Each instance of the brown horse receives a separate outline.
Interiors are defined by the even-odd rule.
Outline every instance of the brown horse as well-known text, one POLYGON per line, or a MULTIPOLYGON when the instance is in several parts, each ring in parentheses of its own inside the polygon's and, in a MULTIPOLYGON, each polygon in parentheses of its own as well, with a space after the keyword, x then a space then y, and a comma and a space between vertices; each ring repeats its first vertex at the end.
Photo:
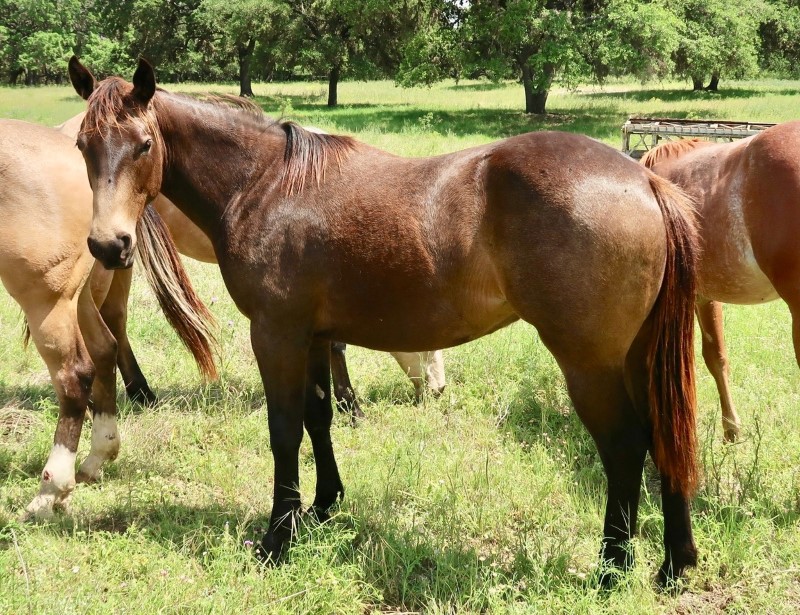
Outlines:
POLYGON ((343 493, 330 436, 330 339, 380 349, 418 350, 450 347, 482 336, 521 318, 534 325, 561 367, 576 411, 596 442, 609 481, 602 556, 616 567, 630 564, 629 540, 635 529, 644 459, 649 449, 661 474, 666 556, 658 576, 664 581, 697 561, 687 502, 696 480, 693 330, 695 233, 690 205, 678 189, 613 149, 585 137, 557 132, 532 133, 436 158, 407 159, 385 153, 347 137, 313 134, 290 122, 275 122, 258 113, 157 90, 152 66, 141 60, 131 83, 115 77, 99 83, 75 57, 70 62, 70 80, 89 105, 78 140, 94 191, 94 214, 89 242, 93 254, 109 268, 128 267, 136 241, 136 222, 147 204, 161 191, 211 238, 227 288, 240 310, 251 320, 251 340, 266 391, 271 447, 275 465, 272 519, 258 553, 276 561, 289 538, 300 506, 298 456, 304 425, 311 439, 318 479, 312 511, 323 520, 343 493))
POLYGON ((702 331, 704 359, 716 382, 722 405, 724 438, 728 441, 736 440, 741 425, 730 395, 728 361, 723 334, 722 303, 756 304, 782 298, 790 308, 796 358, 800 363, 800 250, 797 245, 800 234, 800 208, 796 202, 800 191, 800 122, 789 122, 769 128, 757 135, 731 143, 714 143, 696 140, 686 140, 666 143, 648 152, 642 159, 643 164, 682 187, 695 199, 699 213, 699 232, 703 248, 699 262, 697 315, 702 331))
MULTIPOLYGON (((160 193, 151 204, 167 226, 179 252, 201 262, 217 264, 217 260, 212 243, 199 227, 192 222, 185 214, 160 193)), ((415 389, 415 399, 421 400, 426 389, 435 395, 440 394, 446 386, 443 356, 441 350, 430 352, 413 353, 391 352, 405 374, 410 378, 415 389)), ((333 343, 331 361, 333 391, 338 407, 349 410, 355 417, 363 417, 350 380, 345 357, 345 344, 333 343)), ((146 379, 139 369, 126 338, 125 344, 120 341, 119 361, 137 367, 132 373, 132 380, 126 380, 126 387, 134 400, 140 398, 151 402, 156 399, 147 386, 146 379)), ((59 131, 73 138, 77 137, 85 113, 80 113, 57 127, 59 131)), ((106 300, 107 310, 114 306, 118 314, 127 314, 127 288, 125 293, 119 292, 106 300)), ((312 132, 323 133, 320 129, 313 128, 312 132)))
MULTIPOLYGON (((96 265, 85 243, 91 226, 91 189, 85 175, 85 165, 72 140, 50 128, 12 120, 0 120, 0 217, 0 280, 25 313, 29 335, 47 366, 59 401, 59 417, 52 450, 43 471, 40 491, 27 508, 29 514, 48 515, 54 506, 66 504, 76 482, 96 480, 103 463, 116 457, 120 444, 116 424, 116 364, 118 352, 127 345, 124 311, 121 315, 114 304, 126 305, 131 271, 110 272, 96 265), (85 412, 90 399, 93 412, 91 450, 76 475, 74 465, 85 412)), ((163 226, 149 208, 139 229, 141 257, 160 303, 170 307, 169 319, 198 361, 202 371, 211 377, 215 374, 209 331, 204 319, 210 317, 191 289, 163 226)), ((126 383, 134 382, 138 366, 120 359, 119 365, 126 383)))

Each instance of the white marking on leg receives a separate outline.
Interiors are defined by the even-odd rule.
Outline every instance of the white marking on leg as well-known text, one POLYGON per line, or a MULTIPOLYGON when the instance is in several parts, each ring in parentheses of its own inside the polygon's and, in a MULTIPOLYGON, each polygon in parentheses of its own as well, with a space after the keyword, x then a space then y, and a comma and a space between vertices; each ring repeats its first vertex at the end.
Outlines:
POLYGON ((325 399, 325 393, 318 383, 317 385, 316 383, 316 392, 317 396, 321 399, 325 399))
POLYGON ((92 428, 91 449, 90 453, 81 465, 78 475, 79 481, 84 482, 96 480, 99 476, 102 465, 107 461, 112 461, 117 457, 120 446, 120 441, 115 415, 102 413, 95 415, 92 422, 92 428))
POLYGON ((72 452, 62 444, 54 444, 41 476, 40 491, 26 508, 28 514, 41 518, 52 515, 54 505, 65 505, 69 498, 75 486, 75 468, 76 452, 72 452))

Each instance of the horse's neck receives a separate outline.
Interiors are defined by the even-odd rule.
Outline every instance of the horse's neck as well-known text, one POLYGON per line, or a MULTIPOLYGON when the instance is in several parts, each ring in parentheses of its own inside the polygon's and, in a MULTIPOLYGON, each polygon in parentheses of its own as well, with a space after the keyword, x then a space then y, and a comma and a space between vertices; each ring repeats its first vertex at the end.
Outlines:
POLYGON ((166 151, 161 192, 175 203, 191 220, 213 239, 228 207, 239 199, 243 190, 266 169, 280 169, 286 136, 278 129, 262 130, 256 134, 257 128, 244 122, 236 122, 211 107, 159 93, 158 108, 158 121, 166 151), (253 147, 255 138, 265 147, 253 147))

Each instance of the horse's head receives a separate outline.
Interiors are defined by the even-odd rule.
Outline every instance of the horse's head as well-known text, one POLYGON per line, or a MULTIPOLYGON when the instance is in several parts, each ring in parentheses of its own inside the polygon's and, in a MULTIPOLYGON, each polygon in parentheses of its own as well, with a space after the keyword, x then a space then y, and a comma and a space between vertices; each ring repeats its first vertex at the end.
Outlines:
POLYGON ((163 142, 152 106, 156 85, 153 68, 145 60, 140 60, 131 84, 118 77, 108 78, 98 83, 90 71, 74 57, 69 61, 69 75, 74 88, 89 104, 76 142, 86 162, 89 181, 93 191, 93 219, 88 242, 91 253, 108 269, 128 267, 132 265, 136 244, 136 225, 146 206, 160 191, 165 153, 163 142))

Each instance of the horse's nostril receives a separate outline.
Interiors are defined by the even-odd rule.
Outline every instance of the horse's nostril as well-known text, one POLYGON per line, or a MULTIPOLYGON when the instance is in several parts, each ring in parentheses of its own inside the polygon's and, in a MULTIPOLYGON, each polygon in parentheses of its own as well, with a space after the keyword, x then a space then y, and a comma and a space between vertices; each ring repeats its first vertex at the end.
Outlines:
POLYGON ((118 241, 121 243, 123 251, 129 250, 131 245, 132 239, 130 234, 125 233, 118 235, 118 241))

